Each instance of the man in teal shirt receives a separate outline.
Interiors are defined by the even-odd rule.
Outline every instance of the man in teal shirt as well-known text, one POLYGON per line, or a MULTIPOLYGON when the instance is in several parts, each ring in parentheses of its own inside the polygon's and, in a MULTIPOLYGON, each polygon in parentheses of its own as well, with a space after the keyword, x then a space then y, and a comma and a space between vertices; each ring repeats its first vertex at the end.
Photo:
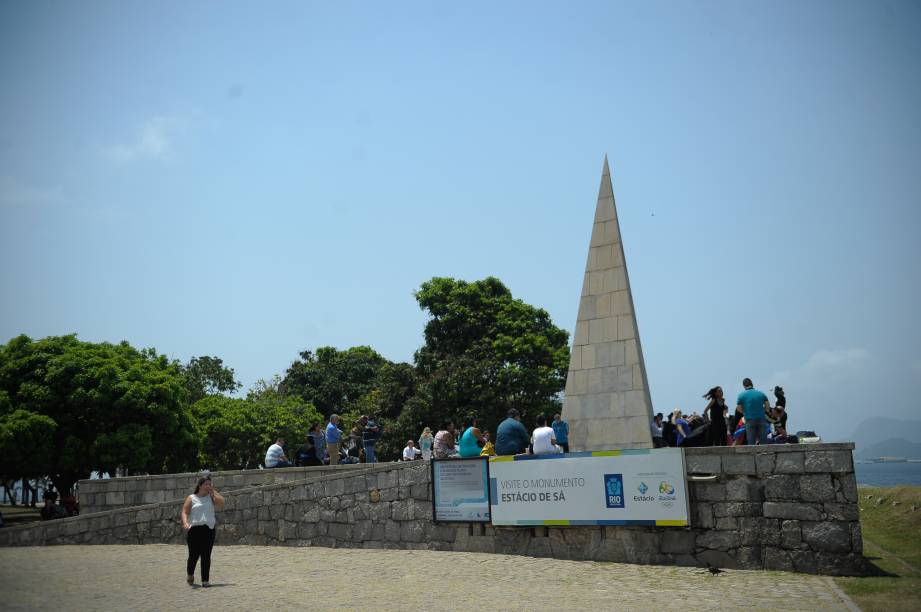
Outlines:
POLYGON ((564 453, 569 453, 568 434, 569 430, 567 422, 561 419, 561 415, 558 413, 554 415, 551 426, 553 430, 556 441, 562 448, 564 453))
POLYGON ((765 412, 770 408, 769 400, 763 392, 753 388, 753 384, 750 378, 745 378, 742 383, 745 390, 738 395, 736 412, 743 412, 745 420, 746 440, 748 445, 766 444, 769 427, 765 412))

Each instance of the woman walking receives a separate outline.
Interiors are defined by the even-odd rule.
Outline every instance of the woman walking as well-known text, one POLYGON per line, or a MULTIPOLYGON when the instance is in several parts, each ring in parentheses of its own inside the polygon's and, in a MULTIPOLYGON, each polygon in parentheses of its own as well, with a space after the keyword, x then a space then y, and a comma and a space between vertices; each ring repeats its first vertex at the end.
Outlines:
POLYGON ((187 564, 187 583, 191 586, 194 582, 194 573, 197 562, 201 557, 201 578, 203 587, 209 587, 211 553, 215 537, 215 508, 222 509, 225 499, 213 488, 210 476, 200 478, 193 493, 187 497, 183 505, 181 516, 183 529, 187 532, 187 541, 189 553, 187 564))
POLYGON ((714 446, 725 446, 727 442, 727 437, 728 433, 726 419, 727 408, 722 388, 718 386, 710 389, 703 397, 710 400, 705 410, 710 422, 708 433, 709 445, 714 446))

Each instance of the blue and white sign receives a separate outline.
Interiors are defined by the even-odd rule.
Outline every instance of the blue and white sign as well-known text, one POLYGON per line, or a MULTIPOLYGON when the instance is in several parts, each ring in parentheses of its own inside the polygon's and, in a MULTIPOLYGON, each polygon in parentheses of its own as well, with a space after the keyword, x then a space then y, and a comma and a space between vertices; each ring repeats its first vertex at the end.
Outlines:
POLYGON ((500 457, 491 458, 489 466, 492 523, 496 525, 636 525, 687 526, 689 522, 689 509, 683 449, 674 448, 659 449, 615 450, 551 455, 500 457))
POLYGON ((432 460, 433 501, 434 519, 437 522, 490 522, 488 478, 488 460, 484 458, 432 460))

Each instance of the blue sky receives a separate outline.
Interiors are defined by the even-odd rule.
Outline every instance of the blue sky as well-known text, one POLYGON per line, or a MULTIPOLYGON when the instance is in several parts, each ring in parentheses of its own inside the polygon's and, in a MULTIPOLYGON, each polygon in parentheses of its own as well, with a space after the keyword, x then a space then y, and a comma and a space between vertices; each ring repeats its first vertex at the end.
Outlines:
POLYGON ((733 396, 745 375, 761 386, 785 385, 793 427, 814 428, 832 439, 846 438, 866 416, 918 417, 915 389, 921 377, 921 273, 921 111, 921 7, 915 2, 482 3, 212 2, 6 2, 0 3, 0 255, 3 259, 0 343, 22 332, 34 337, 77 332, 84 340, 130 341, 184 361, 195 355, 218 355, 235 368, 244 385, 283 372, 301 349, 369 344, 390 359, 411 361, 426 322, 411 293, 433 275, 475 280, 494 274, 524 301, 546 308, 559 326, 573 331, 603 156, 609 157, 654 404, 658 411, 702 409, 701 393, 719 383, 733 396))

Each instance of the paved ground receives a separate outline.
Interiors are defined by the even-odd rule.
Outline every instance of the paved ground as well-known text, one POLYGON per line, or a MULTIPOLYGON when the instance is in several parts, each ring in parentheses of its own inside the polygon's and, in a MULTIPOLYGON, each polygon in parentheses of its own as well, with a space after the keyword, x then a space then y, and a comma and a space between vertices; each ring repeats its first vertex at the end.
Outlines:
POLYGON ((185 547, 173 545, 55 546, 27 548, 0 548, 0 607, 6 610, 204 610, 243 609, 256 610, 319 609, 450 610, 459 609, 508 610, 739 609, 846 610, 846 604, 835 591, 831 578, 774 572, 730 571, 714 577, 698 569, 572 561, 471 553, 239 546, 216 546, 213 557, 210 589, 192 587, 185 584, 185 547))

